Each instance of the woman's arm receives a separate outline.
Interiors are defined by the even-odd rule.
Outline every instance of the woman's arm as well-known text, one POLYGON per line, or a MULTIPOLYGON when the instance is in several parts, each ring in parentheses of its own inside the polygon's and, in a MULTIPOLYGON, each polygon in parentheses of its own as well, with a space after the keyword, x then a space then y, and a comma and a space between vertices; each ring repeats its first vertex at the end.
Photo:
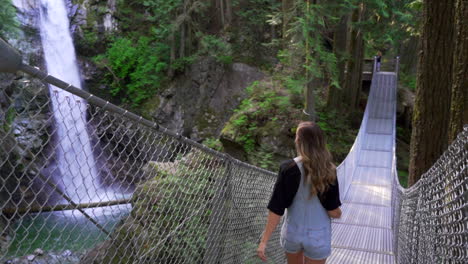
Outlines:
POLYGON ((333 210, 327 211, 328 215, 332 218, 340 218, 342 214, 342 212, 340 208, 339 207, 333 210))
POLYGON ((281 216, 276 214, 271 211, 269 211, 269 212, 266 225, 259 245, 257 251, 257 255, 264 261, 266 261, 265 250, 268 241, 271 235, 276 228, 280 220, 281 216))

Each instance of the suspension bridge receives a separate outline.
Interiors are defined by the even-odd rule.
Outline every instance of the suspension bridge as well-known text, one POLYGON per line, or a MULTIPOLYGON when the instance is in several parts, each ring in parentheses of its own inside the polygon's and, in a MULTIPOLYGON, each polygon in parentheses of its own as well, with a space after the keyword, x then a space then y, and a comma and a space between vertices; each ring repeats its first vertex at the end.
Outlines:
MULTIPOLYGON (((31 148, 18 138, 19 125, 5 114, 1 116, 3 128, 0 132, 0 167, 2 183, 0 187, 1 209, 0 234, 2 239, 0 262, 22 263, 43 258, 46 263, 261 263, 255 252, 266 218, 266 206, 276 178, 275 174, 239 161, 165 129, 154 123, 23 63, 19 54, 0 39, 0 72, 22 71, 51 85, 50 92, 42 90, 28 97, 28 104, 22 109, 11 108, 17 119, 36 119, 52 111, 60 111, 60 116, 72 116, 63 132, 57 131, 57 120, 48 114, 42 125, 34 127, 42 137, 39 147, 31 148), (56 163, 68 148, 56 142, 70 142, 68 147, 78 153, 91 148, 93 155, 84 155, 87 170, 92 167, 97 173, 77 172, 86 180, 64 180, 69 173, 56 163), (67 113, 64 107, 52 108, 53 99, 71 109, 81 109, 80 114, 67 113), (83 146, 82 134, 88 136, 90 146, 83 146), (77 120, 85 121, 86 126, 76 127, 77 120)), ((370 93, 358 136, 348 156, 338 168, 343 216, 332 223, 332 255, 326 263, 468 263, 467 196, 468 126, 419 182, 409 189, 402 188, 397 177, 395 149, 398 61, 393 72, 376 72, 374 67, 370 93)), ((279 229, 268 243, 267 254, 269 263, 285 263, 284 253, 279 244, 279 229)))

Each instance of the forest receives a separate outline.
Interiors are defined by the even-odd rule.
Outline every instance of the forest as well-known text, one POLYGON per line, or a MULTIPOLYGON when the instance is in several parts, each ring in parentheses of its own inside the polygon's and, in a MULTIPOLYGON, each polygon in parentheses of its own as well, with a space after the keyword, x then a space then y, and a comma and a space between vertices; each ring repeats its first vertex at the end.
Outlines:
MULTIPOLYGON (((64 0, 67 23, 61 22, 71 34, 73 52, 62 46, 50 48, 62 57, 72 57, 80 78, 74 84, 171 132, 241 161, 277 173, 280 162, 296 155, 294 141, 297 124, 305 119, 316 122, 326 134, 327 144, 337 166, 346 159, 358 135, 369 98, 375 57, 381 55, 380 72, 396 72, 398 80, 396 94, 396 163, 399 182, 406 188, 415 184, 444 153, 468 123, 468 4, 465 0, 142 0, 64 0)), ((106 113, 103 108, 90 106, 86 111, 85 124, 93 129, 94 138, 77 140, 92 142, 89 152, 101 158, 96 174, 118 180, 121 188, 130 188, 141 196, 112 196, 116 201, 131 202, 133 209, 126 223, 115 223, 118 244, 100 244, 84 256, 75 257, 84 263, 95 254, 110 263, 116 263, 126 242, 122 237, 128 233, 144 233, 145 227, 132 226, 140 220, 165 214, 178 215, 167 195, 156 198, 168 203, 148 215, 141 213, 154 202, 148 192, 157 192, 159 184, 168 189, 167 193, 180 191, 182 201, 200 203, 195 193, 205 191, 210 198, 199 198, 209 202, 218 191, 211 185, 215 172, 224 173, 232 169, 208 152, 194 158, 200 149, 185 142, 178 145, 172 139, 161 136, 162 147, 150 148, 148 138, 160 135, 131 123, 119 122, 116 115, 106 113), (184 177, 200 177, 201 182, 181 191, 178 186, 184 177), (116 256, 98 254, 100 247, 110 250, 116 256), (180 166, 184 169, 176 172, 170 166, 180 166), (201 162, 196 169, 192 162, 201 162)), ((60 141, 59 124, 51 124, 52 104, 54 93, 43 89, 44 83, 22 74, 0 73, 0 137, 4 142, 0 157, 0 177, 5 187, 0 187, 0 199, 12 199, 0 204, 4 215, 13 204, 21 208, 68 207, 56 202, 61 193, 38 199, 33 180, 43 174, 60 167, 60 158, 49 160, 48 153, 54 153, 53 143, 60 141), (37 164, 29 165, 31 157, 39 160, 37 164)), ((48 13, 53 8, 49 0, 0 0, 0 37, 19 50, 25 62, 45 70, 52 64, 46 61, 48 45, 44 43, 48 13)), ((171 240, 174 246, 167 255, 151 256, 167 261, 180 253, 185 260, 190 257, 178 250, 186 244, 185 238, 171 240)), ((211 210, 188 221, 210 233, 211 210)), ((23 252, 18 242, 5 232, 1 237, 0 262, 8 247, 11 239, 17 252, 23 252)), ((66 201, 84 202, 80 197, 68 194, 64 186, 66 201)), ((153 228, 168 229, 169 223, 155 221, 153 228)), ((206 233, 194 247, 200 253, 206 233)), ((137 263, 136 256, 125 256, 129 262, 137 263)), ((0 232, 9 220, 0 220, 0 232)), ((197 231, 191 226, 183 234, 197 231)), ((82 249, 72 248, 74 254, 82 249)), ((88 205, 97 202, 90 198, 88 205)), ((15 231, 27 236, 26 231, 15 231)))
MULTIPOLYGON (((409 166, 409 148, 413 122, 420 124, 413 133, 413 138, 419 138, 419 129, 425 130, 424 116, 433 116, 429 113, 412 116, 416 102, 423 102, 424 92, 415 97, 418 77, 432 85, 444 86, 447 92, 437 89, 444 100, 432 103, 436 108, 425 105, 441 118, 434 123, 447 123, 440 128, 441 143, 420 161, 414 160, 415 164, 426 164, 420 169, 415 169, 413 182, 448 144, 449 122, 451 127, 450 138, 460 131, 466 111, 463 96, 453 96, 458 100, 451 103, 450 94, 464 94, 463 73, 452 76, 451 66, 463 61, 464 56, 454 56, 454 52, 464 53, 463 44, 456 51, 454 44, 465 41, 463 37, 455 38, 456 27, 463 28, 453 12, 442 16, 452 18, 445 28, 440 27, 443 32, 452 32, 453 38, 447 37, 441 47, 454 46, 444 49, 442 68, 434 71, 448 76, 441 78, 429 73, 430 79, 417 75, 417 61, 424 58, 419 51, 424 30, 423 13, 429 18, 442 13, 457 3, 435 6, 432 14, 430 9, 425 12, 422 1, 351 0, 343 1, 259 1, 201 1, 179 0, 167 1, 149 0, 141 2, 118 0, 105 2, 97 1, 70 1, 75 7, 69 13, 79 61, 88 66, 83 75, 91 75, 83 80, 87 89, 110 100, 195 140, 216 148, 234 152, 235 157, 274 171, 279 161, 291 155, 295 149, 290 143, 295 123, 302 119, 314 118, 327 133, 329 146, 338 164, 345 156, 354 140, 364 107, 369 86, 360 74, 379 51, 383 54, 383 65, 392 65, 397 55, 401 60, 398 119, 398 166, 405 183, 409 166), (196 96, 204 96, 200 87, 190 87, 185 83, 197 73, 197 68, 208 67, 208 76, 218 79, 237 63, 249 65, 259 76, 238 76, 244 79, 244 85, 221 111, 205 105, 208 97, 199 99, 195 106, 186 106, 178 90, 192 89, 196 96), (169 120, 177 110, 161 111, 168 103, 183 108, 181 120, 169 120), (451 112, 457 121, 450 122, 450 104, 457 113, 451 112), (450 85, 450 79, 458 80, 459 84, 450 85), (303 112, 310 112, 310 117, 304 116, 303 112), (173 96, 177 99, 164 100, 173 96)), ((8 0, 2 0, 3 11, 1 33, 13 36, 20 30, 15 9, 8 0)), ((202 83, 211 89, 219 88, 207 83, 202 83)), ((414 152, 422 144, 413 143, 414 152)), ((420 105, 415 112, 425 111, 420 105)), ((433 63, 422 61, 431 67, 433 63)))

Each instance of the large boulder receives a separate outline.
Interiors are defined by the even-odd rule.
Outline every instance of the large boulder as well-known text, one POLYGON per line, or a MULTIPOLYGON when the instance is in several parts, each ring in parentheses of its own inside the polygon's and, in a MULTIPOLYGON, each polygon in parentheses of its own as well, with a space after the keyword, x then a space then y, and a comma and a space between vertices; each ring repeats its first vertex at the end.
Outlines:
POLYGON ((288 90, 282 88, 271 80, 266 79, 249 87, 249 96, 235 112, 226 123, 221 132, 220 139, 226 152, 239 159, 260 167, 272 170, 276 170, 278 165, 281 161, 289 158, 295 155, 295 148, 294 144, 295 128, 301 115, 301 110, 296 107, 292 102, 293 97, 288 90))
POLYGON ((224 125, 229 119, 233 111, 246 96, 245 88, 255 81, 264 78, 264 74, 256 68, 240 63, 234 63, 230 65, 226 65, 211 57, 205 57, 192 65, 190 69, 184 75, 179 78, 155 100, 148 100, 156 104, 144 106, 150 110, 151 115, 156 122, 169 129, 197 141, 211 137, 218 137, 224 125))

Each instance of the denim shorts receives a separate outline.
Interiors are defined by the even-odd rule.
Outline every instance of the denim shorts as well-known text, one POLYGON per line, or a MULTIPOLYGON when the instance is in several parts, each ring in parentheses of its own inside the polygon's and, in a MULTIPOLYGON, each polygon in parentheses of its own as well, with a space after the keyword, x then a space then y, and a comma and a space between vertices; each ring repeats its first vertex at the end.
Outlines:
POLYGON ((300 232, 282 232, 280 242, 285 251, 289 253, 297 253, 303 250, 306 257, 310 259, 317 260, 325 259, 331 255, 331 234, 330 229, 325 227, 317 229, 307 228, 300 232))

